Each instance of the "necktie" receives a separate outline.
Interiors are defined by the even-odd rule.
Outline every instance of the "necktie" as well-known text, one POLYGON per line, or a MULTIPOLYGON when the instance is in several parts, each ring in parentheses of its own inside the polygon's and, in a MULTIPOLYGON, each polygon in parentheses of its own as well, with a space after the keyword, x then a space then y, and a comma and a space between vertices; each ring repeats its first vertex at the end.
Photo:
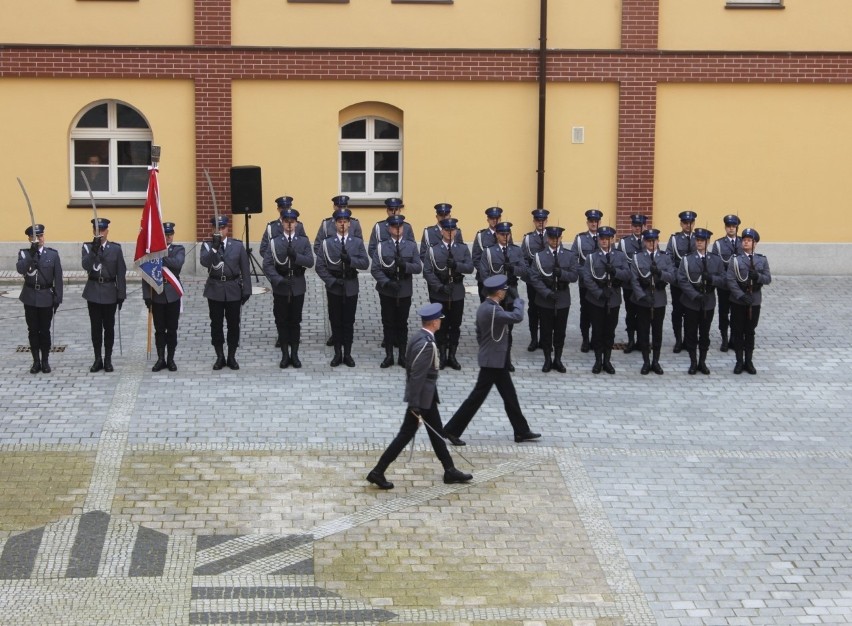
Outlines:
POLYGON ((554 265, 554 267, 558 267, 558 249, 557 249, 553 251, 554 265))
POLYGON ((399 241, 399 240, 395 240, 396 255, 397 255, 398 257, 400 248, 399 241))
POLYGON ((505 247, 502 247, 502 252, 504 260, 504 262, 508 262, 508 254, 507 247, 503 246, 505 247))

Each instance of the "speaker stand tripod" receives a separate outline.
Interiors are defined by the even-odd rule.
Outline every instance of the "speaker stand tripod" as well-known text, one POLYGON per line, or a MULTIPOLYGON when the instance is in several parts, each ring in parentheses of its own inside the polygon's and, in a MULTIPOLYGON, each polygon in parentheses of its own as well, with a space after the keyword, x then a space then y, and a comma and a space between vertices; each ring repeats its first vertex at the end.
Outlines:
POLYGON ((261 265, 255 257, 252 249, 250 246, 250 230, 249 225, 251 216, 248 212, 244 214, 245 222, 245 226, 244 230, 245 236, 245 246, 251 267, 251 272, 254 276, 257 284, 259 282, 259 275, 264 273, 261 265))

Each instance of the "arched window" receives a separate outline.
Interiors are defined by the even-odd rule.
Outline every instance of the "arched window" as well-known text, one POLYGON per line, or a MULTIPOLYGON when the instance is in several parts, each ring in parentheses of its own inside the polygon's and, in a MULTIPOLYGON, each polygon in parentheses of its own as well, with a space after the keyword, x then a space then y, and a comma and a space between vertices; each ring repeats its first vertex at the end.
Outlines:
POLYGON ((70 137, 71 189, 71 199, 88 199, 88 193, 81 172, 85 173, 95 197, 120 200, 145 198, 146 193, 153 135, 147 122, 140 112, 127 104, 113 100, 94 103, 80 113, 72 126, 70 137))
POLYGON ((351 120, 341 125, 339 145, 340 155, 340 191, 353 199, 382 200, 390 196, 402 194, 402 136, 400 126, 385 119, 370 116, 351 120))

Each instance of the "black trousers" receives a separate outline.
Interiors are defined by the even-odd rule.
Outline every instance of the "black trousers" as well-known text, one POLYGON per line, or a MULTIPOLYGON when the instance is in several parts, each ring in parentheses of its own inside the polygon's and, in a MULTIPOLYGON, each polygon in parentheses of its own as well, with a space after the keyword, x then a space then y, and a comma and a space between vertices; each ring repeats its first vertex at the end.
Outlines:
POLYGON ((625 327, 628 334, 635 333, 637 329, 637 307, 632 300, 632 291, 623 287, 623 299, 625 310, 625 327))
POLYGON ((155 342, 158 352, 168 346, 169 354, 173 354, 177 345, 177 332, 179 323, 181 302, 178 300, 171 303, 162 303, 152 302, 151 308, 155 333, 155 342))
POLYGON ((730 294, 729 290, 717 288, 718 310, 718 329, 723 336, 727 335, 730 324, 731 317, 730 294))
POLYGON ((515 435, 521 435, 529 432, 529 425, 522 412, 510 372, 504 368, 497 368, 481 367, 479 373, 475 387, 444 428, 446 434, 460 437, 464 432, 472 419, 487 397, 492 387, 496 386, 503 401, 505 410, 513 429, 515 435))
POLYGON ((300 341, 302 316, 305 294, 297 295, 283 295, 273 294, 273 311, 277 332, 282 345, 298 345, 300 341))
POLYGON ((352 346, 354 335, 354 326, 356 315, 358 299, 358 293, 352 296, 336 295, 327 292, 329 313, 329 319, 331 324, 333 341, 335 345, 352 346))
POLYGON ((51 324, 53 317, 53 307, 38 307, 31 305, 24 305, 25 313, 25 318, 28 330, 29 345, 34 359, 39 359, 39 350, 43 355, 50 351, 51 344, 51 324))
POLYGON ((710 343, 709 335, 714 315, 714 310, 695 311, 684 307, 684 335, 683 342, 688 351, 693 352, 697 349, 702 350, 708 350, 710 343))
POLYGON ((535 337, 539 330, 540 325, 539 312, 539 307, 534 303, 535 299, 535 290, 531 285, 527 284, 526 288, 527 294, 528 309, 527 310, 529 326, 531 337, 535 337))
POLYGON ((672 328, 676 335, 681 333, 685 323, 684 320, 686 310, 683 306, 680 301, 682 290, 671 283, 670 287, 670 291, 672 303, 671 314, 671 320, 672 328))
POLYGON ((117 303, 107 304, 100 304, 88 302, 88 310, 90 319, 91 337, 93 348, 96 355, 101 355, 102 344, 107 355, 111 355, 114 343, 114 332, 117 303))
POLYGON ((600 307, 595 305, 590 302, 586 302, 589 311, 591 326, 591 338, 590 342, 592 349, 596 352, 602 352, 607 350, 611 350, 614 342, 615 332, 618 322, 620 306, 610 307, 608 310, 604 307, 600 307))
POLYGON ((540 323, 540 344, 545 353, 551 353, 554 349, 562 351, 565 341, 567 324, 570 307, 555 309, 551 307, 536 306, 540 323))
MULTIPOLYGON (((454 464, 443 437, 435 433, 442 433, 443 429, 437 403, 437 395, 429 409, 421 409, 421 414, 425 423, 432 427, 424 427, 428 434, 432 448, 445 470, 453 468, 454 464)), ((414 437, 418 429, 419 421, 409 409, 406 410, 402 425, 397 435, 379 459, 375 469, 383 474, 390 465, 399 455, 414 437)))
POLYGON ((213 346, 221 348, 225 342, 225 336, 223 326, 227 320, 227 345, 229 350, 235 350, 239 346, 241 314, 241 300, 225 301, 208 300, 211 334, 211 342, 213 346))
POLYGON ((450 301, 437 300, 430 297, 430 302, 435 303, 440 303, 443 308, 443 314, 445 317, 435 337, 438 347, 457 346, 459 342, 461 331, 461 326, 464 309, 464 300, 450 301))
POLYGON ((642 351, 659 350, 662 344, 663 326, 665 315, 665 306, 652 308, 635 305, 637 314, 637 343, 642 351))
POLYGON ((580 311, 580 321, 579 323, 581 332, 584 337, 588 335, 591 325, 589 305, 588 301, 586 299, 586 288, 580 284, 579 289, 580 311))
POLYGON ((755 342, 755 331, 758 325, 761 307, 760 305, 753 305, 750 307, 731 302, 730 304, 731 312, 731 344, 736 351, 744 351, 750 353, 754 350, 755 342), (749 308, 752 310, 749 315, 749 308))
POLYGON ((403 297, 393 297, 380 294, 380 302, 381 319, 383 327, 383 338, 386 346, 391 347, 397 345, 404 349, 407 344, 408 330, 408 319, 412 300, 411 296, 403 297))

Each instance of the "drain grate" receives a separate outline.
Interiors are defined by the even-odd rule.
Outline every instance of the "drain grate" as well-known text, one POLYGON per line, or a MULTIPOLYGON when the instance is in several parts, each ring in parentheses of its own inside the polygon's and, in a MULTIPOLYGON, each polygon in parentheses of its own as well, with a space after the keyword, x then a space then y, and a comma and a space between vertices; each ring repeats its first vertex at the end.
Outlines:
MULTIPOLYGON (((50 352, 53 353, 64 352, 67 346, 61 345, 55 345, 51 347, 50 352)), ((29 345, 18 345, 16 351, 18 353, 28 353, 31 351, 29 345)))

